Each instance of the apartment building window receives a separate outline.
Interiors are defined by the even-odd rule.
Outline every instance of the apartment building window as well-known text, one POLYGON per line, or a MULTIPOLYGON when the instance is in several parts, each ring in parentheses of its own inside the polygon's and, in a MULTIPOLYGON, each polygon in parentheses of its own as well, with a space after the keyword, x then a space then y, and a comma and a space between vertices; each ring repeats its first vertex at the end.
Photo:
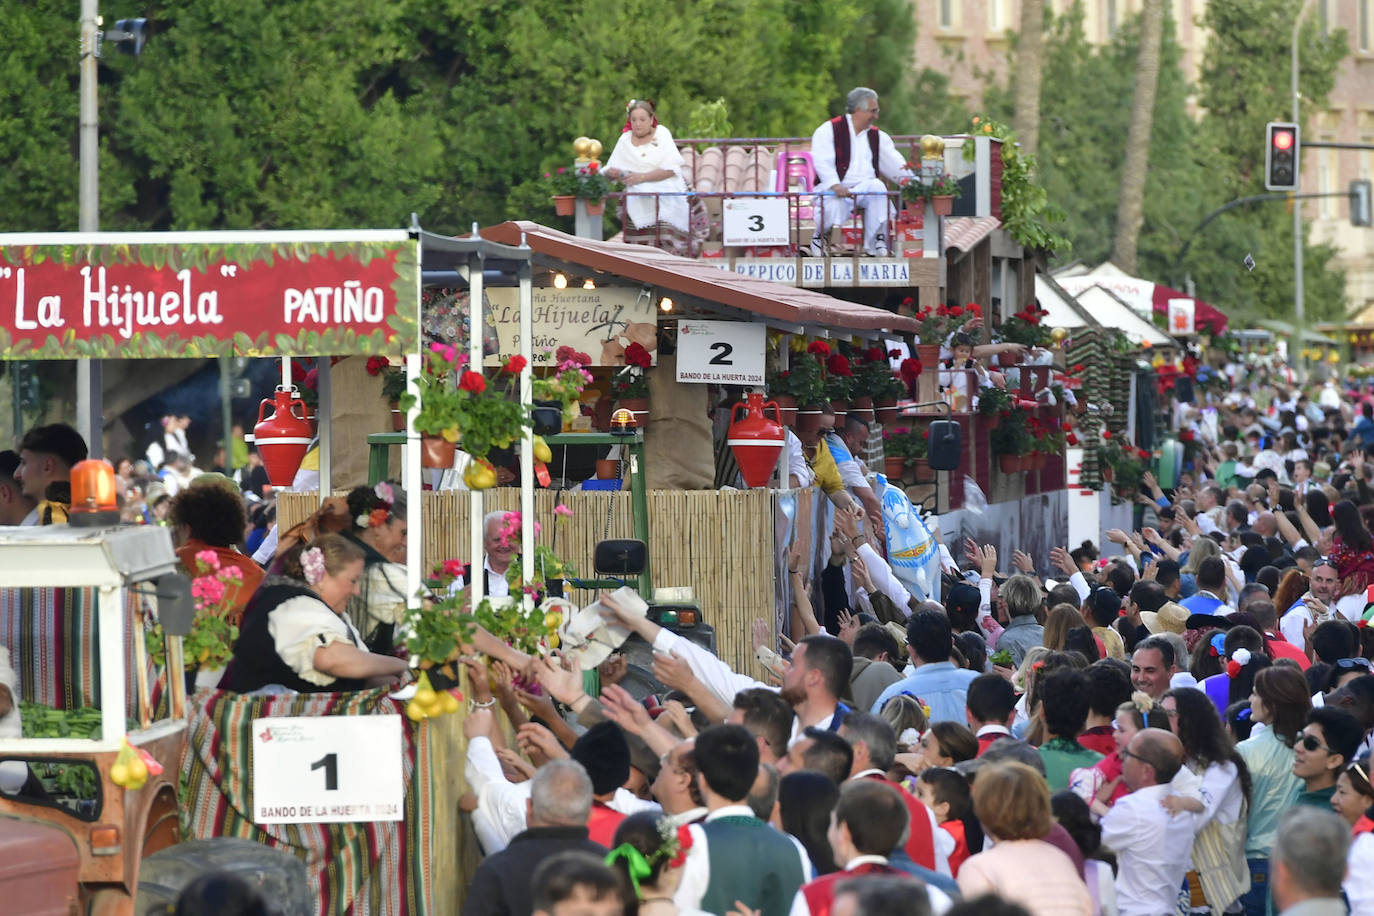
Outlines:
POLYGON ((988 0, 988 20, 987 24, 990 32, 998 33, 1004 30, 1002 0, 988 0))
POLYGON ((1115 37, 1118 26, 1118 19, 1117 0, 1105 0, 1105 11, 1104 20, 1106 32, 1106 38, 1109 40, 1115 37))
POLYGON ((954 0, 939 0, 939 27, 943 29, 949 29, 953 28, 954 10, 954 0))
POLYGON ((1370 0, 1357 0, 1358 5, 1357 22, 1357 42, 1358 50, 1365 53, 1369 52, 1371 47, 1370 0))

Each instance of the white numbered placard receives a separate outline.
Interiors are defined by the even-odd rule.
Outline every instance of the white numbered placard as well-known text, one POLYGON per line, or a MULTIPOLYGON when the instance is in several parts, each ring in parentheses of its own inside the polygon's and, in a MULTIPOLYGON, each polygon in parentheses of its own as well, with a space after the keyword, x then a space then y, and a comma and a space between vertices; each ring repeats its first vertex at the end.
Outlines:
POLYGON ((340 715, 336 716, 259 718, 253 720, 253 819, 256 824, 397 821, 404 817, 403 730, 399 715, 340 715))
POLYGON ((784 246, 790 244, 789 213, 787 197, 738 197, 725 199, 722 206, 723 224, 723 245, 728 246, 784 246))
POLYGON ((757 385, 764 385, 765 324, 743 322, 683 320, 678 322, 677 382, 688 382, 757 385))

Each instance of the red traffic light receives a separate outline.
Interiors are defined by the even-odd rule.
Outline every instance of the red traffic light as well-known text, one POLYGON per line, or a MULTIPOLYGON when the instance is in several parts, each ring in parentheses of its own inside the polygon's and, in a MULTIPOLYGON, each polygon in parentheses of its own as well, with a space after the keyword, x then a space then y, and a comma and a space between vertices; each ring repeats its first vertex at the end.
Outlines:
POLYGON ((1292 132, 1285 130, 1279 130, 1274 132, 1272 140, 1273 146, 1277 149, 1286 151, 1292 148, 1294 140, 1292 132))

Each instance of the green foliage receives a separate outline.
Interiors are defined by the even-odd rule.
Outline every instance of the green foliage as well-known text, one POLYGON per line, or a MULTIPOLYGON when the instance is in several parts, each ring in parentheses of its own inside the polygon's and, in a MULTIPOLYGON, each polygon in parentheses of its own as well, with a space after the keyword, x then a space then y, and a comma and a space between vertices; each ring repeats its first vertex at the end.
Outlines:
POLYGON ((724 98, 718 98, 713 101, 698 103, 692 110, 687 122, 687 130, 691 137, 710 138, 729 138, 733 131, 730 123, 728 104, 724 98))
MULTIPOLYGON (((1212 0, 1202 24, 1211 31, 1199 85, 1190 87, 1181 69, 1182 54, 1167 4, 1139 249, 1140 275, 1184 289, 1190 275, 1198 296, 1224 309, 1242 323, 1257 317, 1291 317, 1293 280, 1291 216, 1277 201, 1239 208, 1214 221, 1194 240, 1184 264, 1176 262, 1181 249, 1206 214, 1232 199, 1262 191, 1263 123, 1289 117, 1288 60, 1294 5, 1286 0, 1212 0), (1258 263, 1252 274, 1241 265, 1247 253, 1258 263), (1205 110, 1200 121, 1190 115, 1190 103, 1205 110)), ((1056 259, 1096 264, 1107 258, 1111 248, 1139 39, 1138 18, 1125 21, 1113 41, 1095 50, 1083 35, 1081 3, 1046 21, 1037 178, 1051 201, 1065 209, 1062 232, 1072 243, 1071 255, 1056 250, 1056 259)), ((1346 42, 1337 32, 1322 40, 1314 23, 1303 29, 1300 78, 1305 113, 1321 109, 1346 42)), ((1308 242, 1305 252, 1308 317, 1335 317, 1343 313, 1344 277, 1332 267, 1333 248, 1308 242)), ((999 86, 986 93, 987 110, 997 117, 1010 117, 1011 93, 999 86)))
POLYGON ((928 451, 928 428, 895 427, 884 435, 884 455, 888 457, 901 457, 907 465, 915 459, 926 458, 928 451))

